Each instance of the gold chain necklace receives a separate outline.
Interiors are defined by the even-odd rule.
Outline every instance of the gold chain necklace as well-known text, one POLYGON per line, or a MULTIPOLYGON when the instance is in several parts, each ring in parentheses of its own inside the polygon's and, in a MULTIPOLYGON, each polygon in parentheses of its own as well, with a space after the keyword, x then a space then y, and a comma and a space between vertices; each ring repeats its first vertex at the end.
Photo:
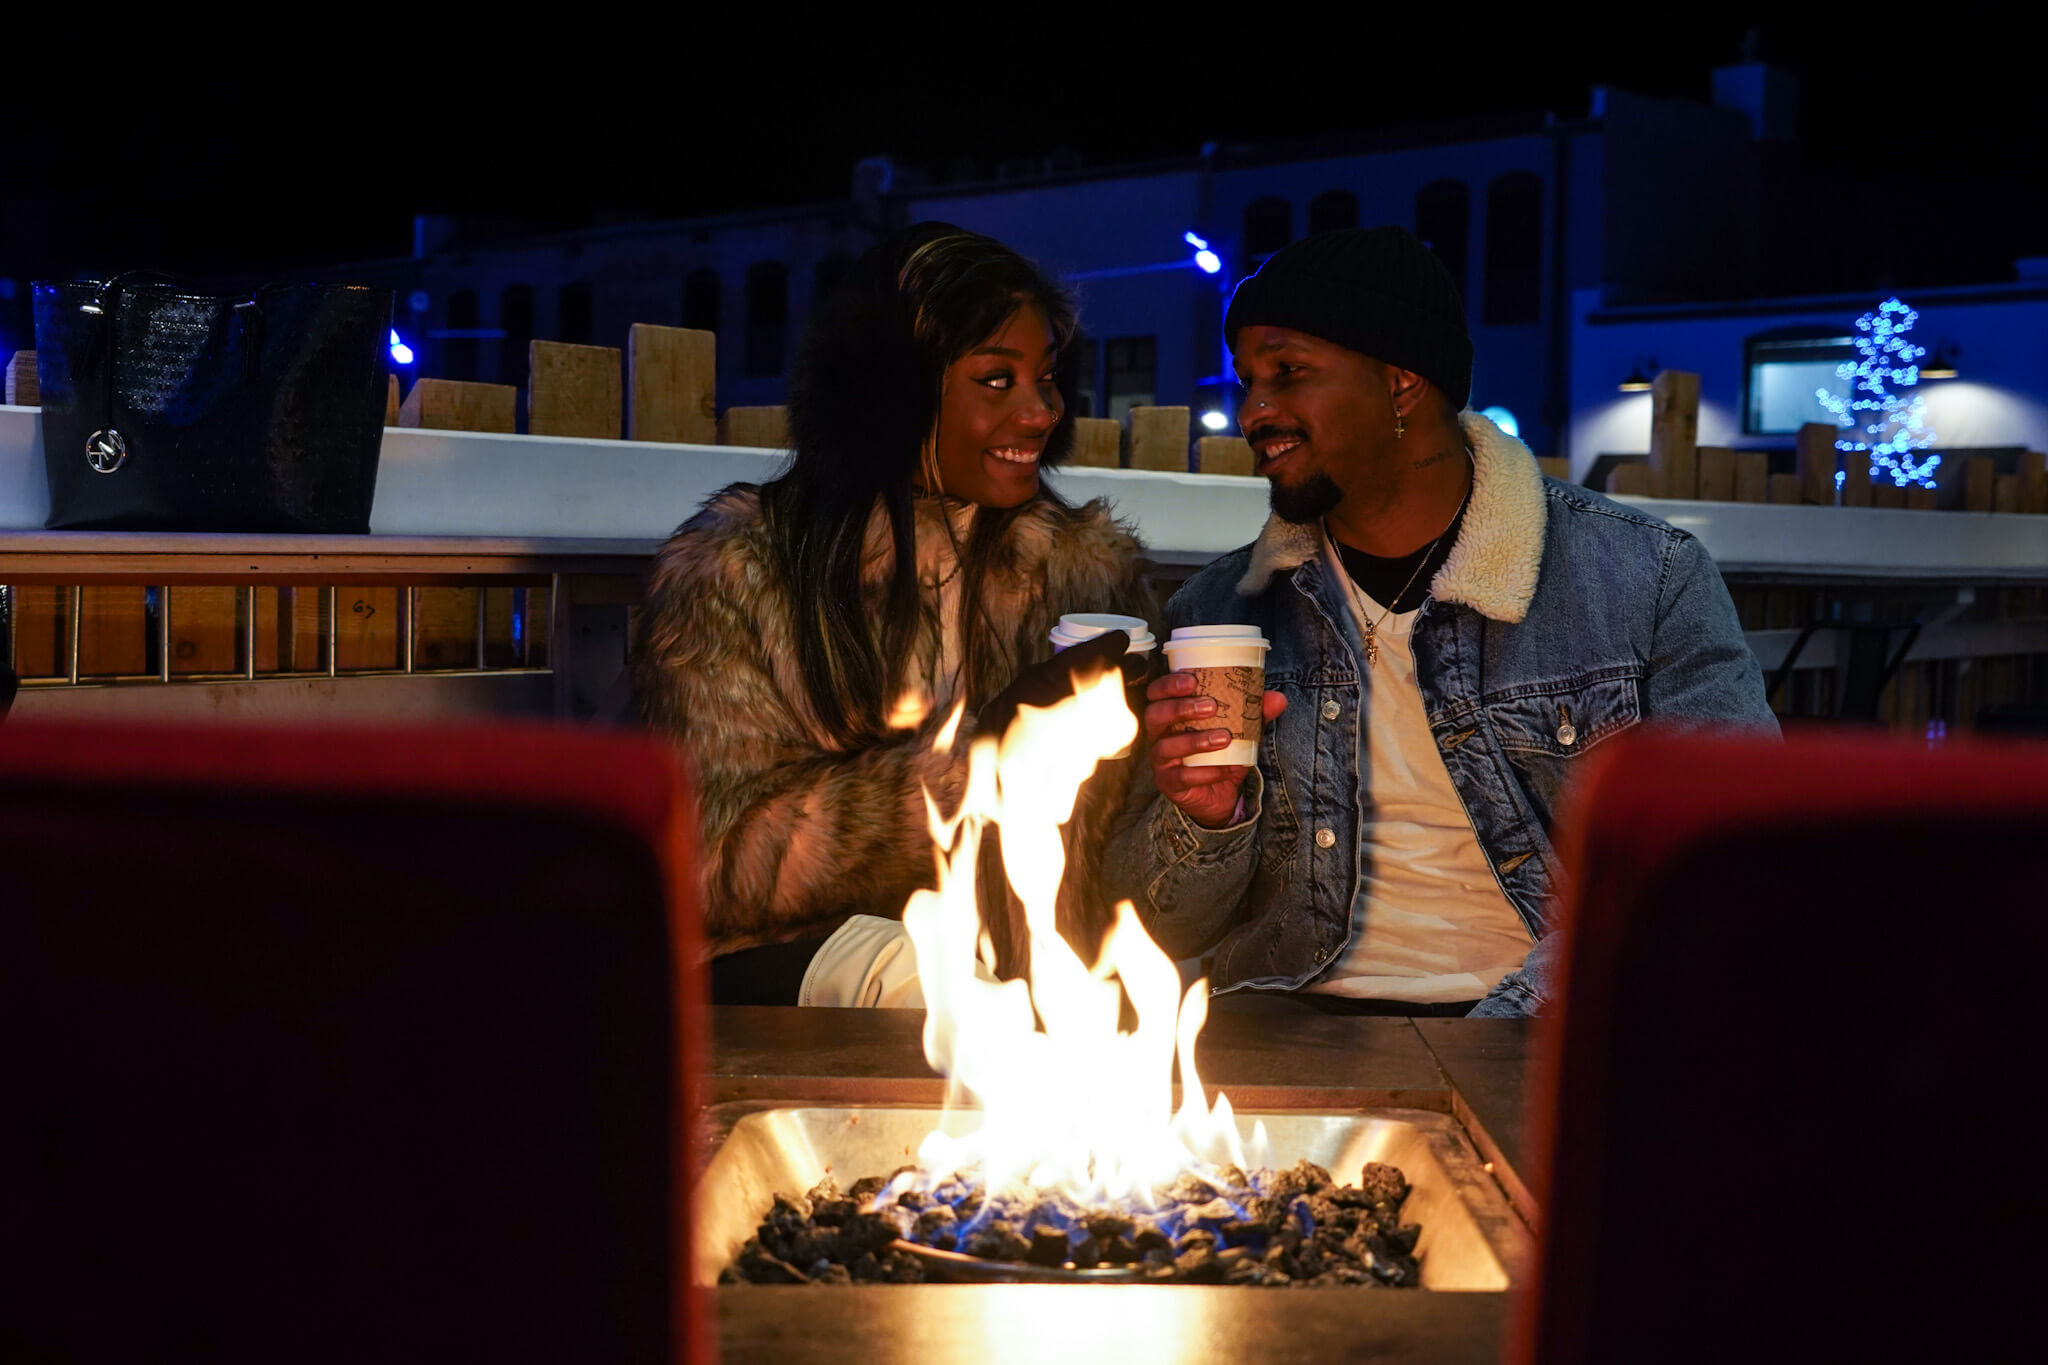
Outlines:
POLYGON ((1470 486, 1466 494, 1450 520, 1425 550, 1409 578, 1382 611, 1377 622, 1365 618, 1365 612, 1360 613, 1364 626, 1363 648, 1368 669, 1376 664, 1380 651, 1376 636, 1377 627, 1384 624, 1398 603, 1413 584, 1443 538, 1462 516, 1470 497, 1470 486))

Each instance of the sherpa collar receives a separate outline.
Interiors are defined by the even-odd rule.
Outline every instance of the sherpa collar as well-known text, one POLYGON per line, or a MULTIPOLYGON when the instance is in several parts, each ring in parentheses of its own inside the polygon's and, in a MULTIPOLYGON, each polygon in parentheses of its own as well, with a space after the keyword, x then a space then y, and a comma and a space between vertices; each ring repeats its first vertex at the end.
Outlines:
MULTIPOLYGON (((1481 414, 1467 410, 1459 418, 1474 457, 1474 484, 1457 542, 1430 585, 1436 600, 1464 604, 1491 619, 1517 624, 1526 614, 1536 588, 1544 544, 1546 508, 1541 472, 1528 448, 1481 414)), ((1237 586, 1240 596, 1263 592, 1275 574, 1301 566, 1319 553, 1321 538, 1317 526, 1290 524, 1272 515, 1253 546, 1247 570, 1237 586)))

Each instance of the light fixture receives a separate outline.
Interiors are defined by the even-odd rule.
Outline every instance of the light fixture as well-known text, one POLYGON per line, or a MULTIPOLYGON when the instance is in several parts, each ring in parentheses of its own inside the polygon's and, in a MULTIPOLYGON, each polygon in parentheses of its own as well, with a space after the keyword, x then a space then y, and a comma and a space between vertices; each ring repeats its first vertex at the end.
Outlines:
POLYGON ((1183 234, 1184 241, 1195 248, 1194 263, 1204 272, 1212 275, 1219 273, 1222 267, 1220 256, 1209 248, 1207 241, 1190 230, 1183 234))
MULTIPOLYGON (((1643 392, 1651 390, 1653 386, 1651 379, 1644 377, 1644 366, 1637 360, 1628 376, 1618 385, 1620 392, 1643 392)), ((1656 368, 1656 363, 1653 357, 1646 368, 1654 372, 1656 368)))
POLYGON ((1519 424, 1513 413, 1503 406, 1494 405, 1481 409, 1479 414, 1491 420, 1506 436, 1519 437, 1519 424))
POLYGON ((411 348, 403 343, 395 327, 389 331, 389 352, 394 363, 402 366, 414 364, 415 355, 411 348))
POLYGON ((1918 377, 1923 380, 1952 379, 1958 377, 1953 358, 1961 349, 1946 342, 1938 345, 1929 363, 1918 370, 1918 377))
POLYGON ((1201 422, 1206 429, 1215 432, 1221 432, 1229 426, 1229 419, 1222 411, 1211 410, 1203 413, 1201 417, 1201 422))

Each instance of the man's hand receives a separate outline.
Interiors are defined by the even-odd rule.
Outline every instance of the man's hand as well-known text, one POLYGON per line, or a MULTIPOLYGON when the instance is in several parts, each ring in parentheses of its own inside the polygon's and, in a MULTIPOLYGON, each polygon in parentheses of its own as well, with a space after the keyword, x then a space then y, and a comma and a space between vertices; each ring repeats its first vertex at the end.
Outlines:
MULTIPOLYGON (((1198 824, 1208 828, 1222 828, 1231 822, 1248 768, 1244 766, 1183 766, 1188 755, 1220 749, 1231 741, 1227 729, 1195 729, 1176 734, 1167 733, 1174 725, 1215 716, 1217 707, 1213 699, 1194 695, 1195 677, 1178 671, 1164 675, 1149 685, 1143 721, 1156 788, 1198 824)), ((1263 724, 1272 725, 1287 707, 1282 693, 1267 691, 1262 698, 1263 724)))

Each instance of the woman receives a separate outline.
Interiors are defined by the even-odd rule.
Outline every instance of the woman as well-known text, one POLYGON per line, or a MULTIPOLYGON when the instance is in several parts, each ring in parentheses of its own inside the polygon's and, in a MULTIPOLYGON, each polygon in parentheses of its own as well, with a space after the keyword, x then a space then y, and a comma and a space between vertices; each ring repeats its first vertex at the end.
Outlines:
MULTIPOLYGON (((822 939, 855 914, 897 919, 912 890, 935 883, 924 791, 956 806, 978 711, 1048 686, 1048 632, 1064 612, 1143 611, 1136 537, 1099 502, 1070 508, 1039 482, 1071 444, 1072 302, 1031 264, 996 241, 946 224, 926 223, 902 231, 870 252, 812 318, 793 370, 789 409, 794 460, 777 480, 723 489, 683 526, 660 554, 635 650, 635 686, 651 723, 671 735, 693 761, 701 809, 701 887, 715 999, 796 999, 795 984, 822 939), (949 750, 935 742, 957 704, 969 713, 949 750)), ((1061 924, 1087 953, 1107 916, 1087 905, 1093 853, 1121 796, 1122 771, 1096 776, 1069 830, 1070 860, 1061 924)), ((1014 919, 994 932, 1002 974, 1022 970, 1021 926, 1014 919)))

